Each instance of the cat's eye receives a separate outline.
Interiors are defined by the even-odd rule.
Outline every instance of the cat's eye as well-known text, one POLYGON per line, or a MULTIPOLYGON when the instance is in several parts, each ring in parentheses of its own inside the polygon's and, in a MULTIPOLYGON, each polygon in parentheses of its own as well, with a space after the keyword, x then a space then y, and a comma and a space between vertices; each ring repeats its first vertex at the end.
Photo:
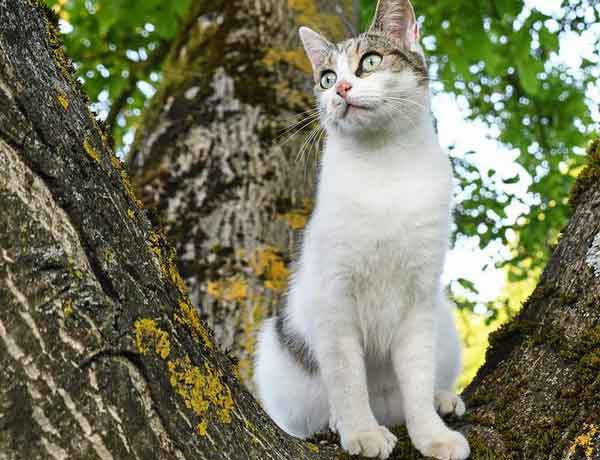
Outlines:
POLYGON ((322 88, 325 89, 329 89, 333 87, 337 81, 337 76, 335 72, 331 71, 326 71, 322 74, 320 83, 322 88))
POLYGON ((361 63, 361 70, 365 72, 372 72, 378 68, 381 64, 384 58, 380 54, 376 53, 370 53, 365 55, 361 63))

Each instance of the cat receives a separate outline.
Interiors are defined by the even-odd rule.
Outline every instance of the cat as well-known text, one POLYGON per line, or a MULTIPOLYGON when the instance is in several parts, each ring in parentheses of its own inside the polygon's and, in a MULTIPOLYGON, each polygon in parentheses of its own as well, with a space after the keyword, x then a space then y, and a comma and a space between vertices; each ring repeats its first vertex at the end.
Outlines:
POLYGON ((398 439, 386 428, 405 423, 413 445, 425 456, 446 460, 463 460, 471 454, 468 443, 461 433, 449 429, 438 414, 463 415, 466 405, 452 390, 461 369, 460 345, 449 302, 445 299, 441 278, 449 238, 452 177, 450 163, 440 147, 430 110, 428 73, 413 7, 409 0, 379 0, 373 25, 366 33, 336 45, 304 26, 299 34, 314 69, 320 121, 327 134, 323 153, 315 209, 305 230, 299 262, 291 280, 285 308, 279 316, 266 321, 259 335, 255 365, 255 379, 258 395, 266 411, 285 432, 303 439, 328 427, 339 433, 342 447, 347 453, 387 459, 398 439))

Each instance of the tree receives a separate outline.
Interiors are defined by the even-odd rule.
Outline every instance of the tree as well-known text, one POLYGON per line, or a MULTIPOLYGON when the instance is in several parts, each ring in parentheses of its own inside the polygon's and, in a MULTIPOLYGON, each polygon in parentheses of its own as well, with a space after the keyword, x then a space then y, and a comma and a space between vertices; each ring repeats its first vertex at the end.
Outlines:
POLYGON ((0 281, 0 458, 9 460, 41 458, 58 459, 170 459, 327 458, 326 453, 316 454, 308 444, 293 441, 276 429, 233 375, 232 365, 214 344, 214 340, 191 305, 174 262, 174 255, 162 236, 153 229, 132 192, 126 175, 78 90, 58 40, 55 18, 47 19, 41 6, 25 0, 8 0, 0 10, 0 166, 0 281))
MULTIPOLYGON (((311 186, 304 169, 296 160, 299 150, 310 150, 310 144, 296 138, 289 142, 280 135, 295 113, 306 111, 311 105, 307 69, 311 69, 297 38, 298 24, 307 23, 338 37, 344 33, 344 22, 338 15, 326 13, 329 1, 316 2, 227 0, 193 3, 188 18, 175 41, 165 65, 164 78, 158 93, 146 111, 128 162, 134 183, 145 205, 155 210, 177 252, 177 260, 193 300, 215 332, 217 342, 239 360, 239 371, 248 384, 256 330, 260 321, 275 310, 277 301, 286 288, 294 231, 302 228, 310 211, 311 186)), ((316 117, 300 118, 300 127, 310 124, 316 117)), ((315 129, 311 140, 317 141, 322 132, 315 129)))
MULTIPOLYGON (((161 234, 155 231, 139 206, 119 161, 112 155, 107 141, 76 86, 57 37, 56 23, 47 19, 42 8, 26 0, 6 0, 0 13, 0 305, 0 459, 230 458, 327 459, 344 457, 335 447, 296 441, 277 430, 233 375, 233 367, 216 345, 191 304, 174 263, 175 254, 161 234)), ((473 446, 473 459, 599 459, 600 321, 600 141, 590 147, 587 169, 581 173, 572 195, 573 216, 535 292, 518 319, 496 334, 485 366, 465 394, 472 413, 462 426, 473 446)), ((394 456, 396 460, 418 457, 404 439, 394 456)))

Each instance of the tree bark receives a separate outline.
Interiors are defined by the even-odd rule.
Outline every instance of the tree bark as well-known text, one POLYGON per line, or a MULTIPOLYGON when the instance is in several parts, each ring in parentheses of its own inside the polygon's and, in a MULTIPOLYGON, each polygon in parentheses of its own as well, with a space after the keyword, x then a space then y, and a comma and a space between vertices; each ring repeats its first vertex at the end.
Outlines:
POLYGON ((0 9, 0 307, 0 460, 55 459, 181 459, 300 459, 331 458, 332 449, 322 449, 290 439, 275 427, 234 377, 231 362, 221 354, 189 300, 174 264, 174 255, 161 235, 153 230, 133 193, 119 161, 115 158, 76 86, 57 38, 57 24, 47 19, 42 8, 29 0, 1 0, 0 9))
POLYGON ((246 383, 250 385, 251 364, 257 325, 277 308, 277 303, 286 287, 295 232, 303 227, 311 208, 312 182, 305 172, 314 168, 315 156, 296 162, 308 129, 288 142, 282 133, 297 113, 306 111, 312 105, 310 67, 297 38, 299 24, 309 25, 333 37, 343 36, 345 19, 335 13, 343 6, 350 12, 352 1, 301 0, 201 0, 193 3, 187 24, 182 28, 166 64, 162 86, 145 115, 130 157, 129 168, 140 197, 146 206, 155 210, 169 238, 176 246, 178 263, 195 304, 214 331, 218 343, 239 361, 238 371, 246 383))
MULTIPOLYGON (((154 231, 133 193, 119 161, 115 158, 75 84, 57 38, 57 28, 31 0, 0 0, 0 315, 0 460, 43 459, 313 459, 349 458, 333 446, 294 441, 275 427, 235 377, 232 364, 220 351, 191 304, 174 262, 176 256, 161 234, 154 231)), ((572 196, 574 214, 536 290, 518 319, 495 335, 485 365, 465 394, 470 414, 462 426, 472 444, 474 460, 507 459, 600 460, 600 142, 590 148, 590 166, 581 175, 572 196)), ((400 429, 401 440, 393 460, 419 458, 400 429)))

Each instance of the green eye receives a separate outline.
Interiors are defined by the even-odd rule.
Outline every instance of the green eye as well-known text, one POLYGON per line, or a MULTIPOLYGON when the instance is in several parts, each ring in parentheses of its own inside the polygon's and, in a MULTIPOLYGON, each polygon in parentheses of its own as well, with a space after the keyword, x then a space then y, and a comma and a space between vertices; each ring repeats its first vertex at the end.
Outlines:
POLYGON ((325 89, 329 89, 333 87, 337 81, 337 76, 335 72, 331 71, 325 71, 322 75, 320 83, 322 88, 325 89))
POLYGON ((383 58, 382 56, 376 53, 369 53, 362 59, 361 67, 364 72, 370 72, 374 71, 377 67, 381 65, 383 58))

